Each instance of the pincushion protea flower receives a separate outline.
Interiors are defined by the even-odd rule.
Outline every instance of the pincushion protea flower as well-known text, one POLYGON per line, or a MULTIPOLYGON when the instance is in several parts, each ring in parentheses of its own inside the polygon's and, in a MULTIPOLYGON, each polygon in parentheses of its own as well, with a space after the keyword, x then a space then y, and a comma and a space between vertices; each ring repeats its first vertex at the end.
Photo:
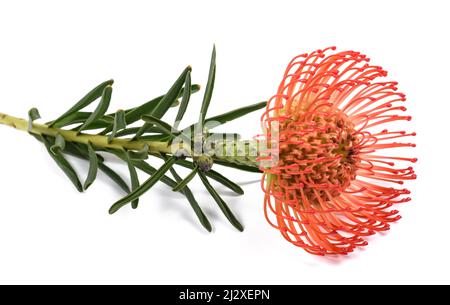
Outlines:
POLYGON ((401 218, 397 210, 389 209, 395 204, 411 200, 406 195, 410 193, 407 189, 398 187, 404 180, 416 179, 413 168, 404 163, 415 163, 417 159, 397 156, 395 148, 412 147, 416 144, 400 141, 416 134, 394 129, 397 121, 408 121, 412 118, 403 114, 407 109, 403 106, 405 94, 397 92, 397 83, 380 81, 388 74, 381 67, 368 64, 369 60, 365 55, 353 51, 335 52, 334 47, 297 56, 289 63, 276 95, 271 98, 261 119, 267 142, 274 144, 261 154, 260 161, 272 159, 272 166, 260 168, 264 171, 262 183, 265 194, 264 207, 266 218, 272 226, 278 229, 286 240, 310 253, 318 255, 335 254, 347 254, 357 247, 368 245, 364 237, 389 229, 389 224, 401 218), (278 155, 272 153, 275 145, 278 155), (273 130, 278 130, 275 140, 273 130))
POLYGON ((409 121, 410 117, 399 114, 407 109, 401 105, 406 97, 397 91, 396 83, 374 81, 387 75, 382 68, 367 64, 368 60, 364 55, 351 51, 332 53, 331 48, 295 57, 289 65, 276 95, 267 102, 261 102, 211 117, 206 116, 212 98, 216 68, 216 52, 213 48, 208 79, 198 120, 183 129, 178 129, 192 96, 201 87, 191 84, 191 66, 186 67, 166 93, 134 108, 107 113, 112 94, 112 79, 101 83, 55 120, 42 124, 34 123, 41 116, 35 107, 29 111, 27 120, 0 113, 0 123, 29 133, 44 145, 48 153, 81 193, 95 181, 98 170, 107 175, 127 194, 112 205, 108 212, 112 214, 129 204, 136 210, 141 196, 160 181, 185 196, 199 221, 206 230, 211 231, 212 227, 188 186, 197 174, 214 201, 231 224, 241 232, 244 228, 208 179, 214 179, 239 195, 244 193, 241 187, 212 168, 215 164, 263 174, 262 183, 265 194, 265 215, 269 221, 287 240, 313 254, 347 254, 356 247, 366 245, 365 236, 389 229, 389 223, 399 219, 398 212, 389 208, 396 203, 408 201, 409 190, 393 187, 416 177, 412 168, 403 164, 417 160, 384 153, 389 148, 411 147, 415 145, 396 141, 416 134, 387 128, 400 121, 409 121), (265 107, 266 111, 262 117, 264 136, 254 141, 241 141, 238 134, 230 133, 214 133, 211 129, 265 107), (130 184, 106 164, 105 154, 112 155, 124 161, 128 167, 130 184), (89 170, 83 183, 69 161, 64 157, 68 154, 89 161, 89 170), (169 124, 161 119, 173 107, 178 107, 175 123, 169 124), (151 156, 165 160, 157 170, 145 160, 151 156), (176 165, 188 168, 192 171, 183 179, 175 170, 176 165), (150 176, 142 183, 138 180, 137 169, 150 176), (97 100, 98 104, 93 112, 81 111, 97 100), (129 126, 138 122, 140 126, 129 126))

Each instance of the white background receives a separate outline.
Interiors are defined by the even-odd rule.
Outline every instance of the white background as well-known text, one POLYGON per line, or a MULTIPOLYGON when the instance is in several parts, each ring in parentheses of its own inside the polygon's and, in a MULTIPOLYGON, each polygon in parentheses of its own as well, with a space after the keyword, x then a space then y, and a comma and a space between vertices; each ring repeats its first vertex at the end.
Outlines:
MULTIPOLYGON (((214 42, 217 46, 217 79, 210 115, 217 114, 237 107, 267 99, 274 94, 287 64, 294 55, 337 44, 339 50, 351 49, 363 52, 390 72, 389 79, 399 81, 400 90, 407 94, 409 112, 414 118, 409 127, 418 132, 416 149, 405 150, 405 154, 418 157, 416 168, 418 179, 409 185, 414 200, 399 207, 403 218, 387 233, 370 238, 370 245, 346 257, 336 258, 315 257, 285 242, 277 231, 268 226, 263 215, 263 194, 258 184, 259 175, 216 168, 244 185, 246 195, 238 197, 217 186, 245 226, 245 233, 239 233, 228 223, 197 180, 190 185, 214 226, 214 233, 208 234, 201 228, 186 201, 164 185, 159 185, 143 196, 138 211, 126 207, 112 217, 107 214, 108 207, 123 194, 102 174, 88 192, 80 195, 49 157, 43 147, 28 135, 0 125, 0 283, 268 283, 449 283, 449 219, 450 215, 448 122, 450 108, 448 87, 450 50, 447 30, 450 26, 447 1, 254 1, 89 1, 18 1, 0 3, 0 111, 25 118, 28 108, 37 106, 45 120, 53 119, 67 109, 96 84, 109 78, 115 78, 112 109, 132 107, 166 91, 186 65, 193 65, 193 82, 206 83, 210 52, 214 42)), ((248 137, 259 133, 259 113, 223 127, 228 131, 237 131, 248 137)), ((186 117, 196 120, 202 95, 196 95, 186 117)), ((75 162, 83 178, 87 169, 86 164, 75 162)), ((113 164, 126 176, 127 170, 120 164, 113 164)))

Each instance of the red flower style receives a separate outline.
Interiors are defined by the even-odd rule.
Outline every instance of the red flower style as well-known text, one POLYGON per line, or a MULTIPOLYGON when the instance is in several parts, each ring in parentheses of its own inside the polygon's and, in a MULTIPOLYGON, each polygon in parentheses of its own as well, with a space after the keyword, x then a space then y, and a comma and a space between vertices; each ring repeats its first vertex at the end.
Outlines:
POLYGON ((310 253, 318 255, 351 253, 354 248, 367 245, 365 237, 389 229, 389 223, 400 219, 397 210, 390 209, 394 204, 409 201, 408 190, 394 187, 417 177, 409 163, 417 162, 415 158, 398 157, 389 152, 397 153, 400 147, 414 147, 416 144, 400 142, 403 138, 416 135, 402 131, 390 131, 402 121, 410 121, 412 117, 403 115, 405 94, 397 92, 397 82, 382 82, 378 80, 388 74, 381 67, 368 64, 369 60, 366 56, 354 51, 334 52, 335 47, 296 56, 288 66, 276 95, 271 98, 261 119, 268 149, 259 156, 260 161, 269 159, 276 163, 269 167, 260 166, 264 172, 262 184, 265 195, 265 215, 270 224, 279 230, 285 239, 310 253), (277 145, 273 144, 278 127, 277 145))

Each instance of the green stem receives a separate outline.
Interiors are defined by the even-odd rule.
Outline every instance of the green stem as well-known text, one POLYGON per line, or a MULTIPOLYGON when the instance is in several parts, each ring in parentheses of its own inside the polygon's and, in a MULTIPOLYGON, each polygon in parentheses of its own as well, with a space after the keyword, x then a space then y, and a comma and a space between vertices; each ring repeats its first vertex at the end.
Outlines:
MULTIPOLYGON (((146 144, 148 146, 150 154, 171 154, 181 147, 177 144, 173 144, 163 141, 153 141, 138 139, 113 138, 110 142, 107 135, 96 135, 83 133, 75 131, 52 127, 42 124, 32 123, 32 130, 28 130, 28 121, 24 119, 0 113, 0 124, 6 125, 22 131, 29 131, 34 134, 45 135, 55 137, 59 134, 63 137, 65 141, 86 144, 90 144, 97 148, 125 150, 142 150, 146 144)), ((213 154, 212 158, 222 164, 234 164, 257 169, 258 165, 256 159, 257 148, 254 142, 242 141, 221 141, 215 141, 212 146, 213 150, 213 154)), ((186 147, 186 151, 191 152, 190 147, 186 147)))

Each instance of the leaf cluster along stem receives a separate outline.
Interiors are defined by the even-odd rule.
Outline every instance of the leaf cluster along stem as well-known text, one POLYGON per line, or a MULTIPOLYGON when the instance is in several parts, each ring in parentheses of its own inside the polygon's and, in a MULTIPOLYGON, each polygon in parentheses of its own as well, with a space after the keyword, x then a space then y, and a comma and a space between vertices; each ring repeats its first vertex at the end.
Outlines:
POLYGON ((199 221, 207 231, 212 231, 212 226, 188 186, 197 176, 202 183, 224 215, 235 228, 242 232, 243 227, 214 187, 209 179, 215 180, 238 194, 243 194, 242 187, 211 168, 214 163, 250 172, 260 172, 254 154, 254 147, 245 141, 239 142, 240 136, 232 133, 226 134, 212 133, 210 129, 246 115, 266 106, 265 102, 250 105, 208 118, 207 113, 212 99, 216 72, 216 51, 214 46, 211 58, 209 73, 198 120, 183 129, 179 128, 191 99, 191 95, 199 91, 199 85, 191 84, 191 66, 186 67, 166 93, 134 108, 107 113, 111 102, 113 80, 108 80, 98 85, 90 91, 74 105, 56 119, 45 124, 35 123, 41 116, 35 107, 28 112, 28 120, 0 113, 0 123, 29 133, 44 145, 51 157, 80 192, 88 189, 94 182, 99 172, 103 172, 127 194, 112 205, 108 212, 112 214, 130 203, 135 210, 141 196, 159 182, 166 184, 174 191, 184 195, 199 221), (129 183, 105 163, 102 153, 112 154, 126 163, 129 171, 129 183), (78 174, 66 158, 68 154, 89 162, 89 169, 83 184, 78 174), (173 107, 178 107, 176 118, 172 125, 163 120, 163 116, 173 107), (164 164, 156 169, 146 161, 150 157, 163 158, 164 164), (175 170, 176 165, 192 170, 185 177, 181 177, 175 170), (137 169, 150 176, 144 181, 139 181, 137 169), (210 141, 209 136, 213 139, 211 151, 203 151, 203 147, 210 141), (231 144, 231 151, 244 153, 237 155, 227 155, 227 144, 231 144), (98 101, 94 111, 88 112, 83 109, 98 101), (196 130, 196 134, 188 136, 184 131, 196 130), (182 143, 174 142, 177 137, 182 138, 182 143), (202 127, 214 121, 214 126, 202 127), (129 126, 134 123, 140 123, 140 126, 129 126), (231 142, 227 140, 229 135, 233 138, 231 142))

